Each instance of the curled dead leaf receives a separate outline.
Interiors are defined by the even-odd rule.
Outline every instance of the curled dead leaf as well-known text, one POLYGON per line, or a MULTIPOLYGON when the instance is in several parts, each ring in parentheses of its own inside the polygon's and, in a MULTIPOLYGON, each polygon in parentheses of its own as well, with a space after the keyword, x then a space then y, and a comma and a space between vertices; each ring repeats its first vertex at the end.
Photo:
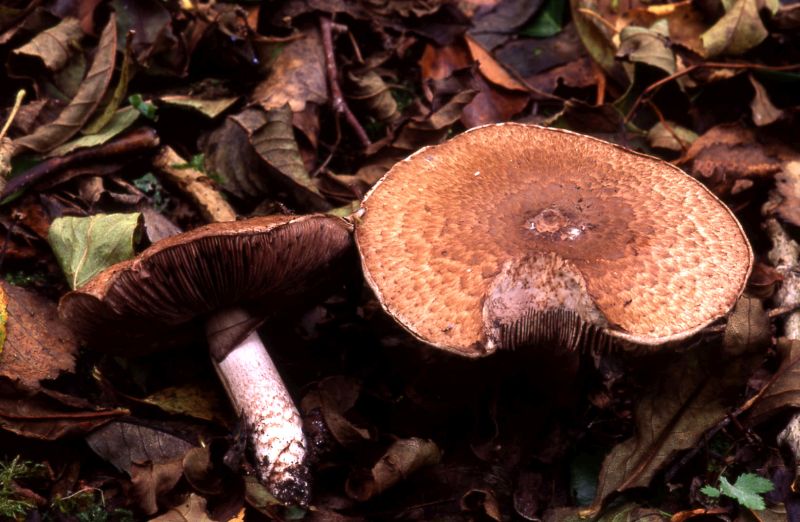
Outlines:
POLYGON ((356 500, 365 501, 379 494, 403 480, 422 467, 437 464, 441 458, 441 453, 438 447, 433 441, 416 438, 398 440, 392 444, 374 466, 369 471, 352 473, 348 479, 345 488, 348 495, 356 500))
POLYGON ((75 96, 54 122, 50 123, 38 128, 34 133, 15 140, 15 150, 29 149, 38 152, 45 152, 54 148, 63 143, 78 132, 87 121, 102 100, 111 80, 114 70, 117 46, 117 35, 116 16, 112 14, 101 35, 97 52, 91 66, 75 96))

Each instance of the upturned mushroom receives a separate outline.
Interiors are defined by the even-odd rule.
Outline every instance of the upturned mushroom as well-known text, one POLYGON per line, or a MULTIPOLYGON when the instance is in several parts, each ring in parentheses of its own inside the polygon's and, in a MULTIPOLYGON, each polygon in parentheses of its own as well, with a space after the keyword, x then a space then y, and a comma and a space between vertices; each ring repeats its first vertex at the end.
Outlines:
POLYGON ((641 345, 657 345, 689 337, 728 312, 743 290, 752 266, 752 250, 735 216, 706 187, 671 164, 591 137, 532 125, 507 123, 474 128, 440 145, 424 148, 394 166, 366 195, 356 219, 356 237, 365 277, 384 309, 417 338, 442 349, 472 357, 523 345, 556 344, 568 349, 618 339, 641 345))
POLYGON ((321 215, 300 216, 274 216, 224 223, 215 223, 157 242, 134 259, 111 266, 80 289, 64 295, 59 306, 61 315, 77 334, 99 349, 123 353, 128 347, 165 346, 188 330, 197 327, 196 319, 204 320, 212 362, 235 408, 247 424, 258 476, 278 499, 288 503, 306 504, 310 495, 309 472, 305 463, 306 445, 300 416, 261 340, 254 331, 267 307, 280 308, 299 298, 309 300, 309 295, 330 283, 332 271, 346 262, 352 246, 351 227, 342 219, 321 215))

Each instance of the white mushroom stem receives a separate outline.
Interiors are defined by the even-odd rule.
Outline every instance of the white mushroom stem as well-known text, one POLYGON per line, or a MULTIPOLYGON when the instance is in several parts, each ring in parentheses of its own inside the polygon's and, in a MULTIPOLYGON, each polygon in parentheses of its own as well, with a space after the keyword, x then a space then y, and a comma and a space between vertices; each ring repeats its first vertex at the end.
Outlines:
MULTIPOLYGON (((272 494, 284 502, 306 504, 310 493, 309 473, 305 464, 306 442, 299 413, 275 366, 257 333, 252 332, 220 360, 212 356, 215 368, 237 413, 241 414, 247 425, 254 454, 259 478, 270 490, 272 494)), ((224 332, 248 321, 249 315, 243 310, 234 308, 219 312, 206 321, 206 329, 212 354, 215 349, 215 338, 224 337, 224 332)))

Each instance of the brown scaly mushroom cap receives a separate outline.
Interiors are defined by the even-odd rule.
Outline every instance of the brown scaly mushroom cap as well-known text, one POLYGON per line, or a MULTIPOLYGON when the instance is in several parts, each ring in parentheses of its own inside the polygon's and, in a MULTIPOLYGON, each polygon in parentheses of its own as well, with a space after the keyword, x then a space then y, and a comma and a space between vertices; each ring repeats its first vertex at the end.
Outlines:
POLYGON ((531 125, 507 123, 474 128, 443 144, 423 149, 393 167, 364 199, 355 232, 366 278, 386 311, 419 339, 446 350, 468 356, 482 356, 498 348, 555 341, 572 349, 596 333, 647 346, 686 338, 727 313, 743 290, 752 266, 752 251, 741 228, 731 211, 700 183, 669 163, 584 135, 531 125))
POLYGON ((130 347, 152 343, 168 344, 168 338, 178 335, 181 325, 229 306, 242 306, 261 310, 265 304, 283 308, 286 301, 304 295, 330 275, 330 265, 340 261, 352 244, 350 226, 342 219, 321 215, 302 216, 266 216, 236 222, 214 223, 158 242, 133 259, 110 267, 81 288, 63 296, 59 308, 62 316, 78 334, 96 347, 110 352, 123 352, 130 347))

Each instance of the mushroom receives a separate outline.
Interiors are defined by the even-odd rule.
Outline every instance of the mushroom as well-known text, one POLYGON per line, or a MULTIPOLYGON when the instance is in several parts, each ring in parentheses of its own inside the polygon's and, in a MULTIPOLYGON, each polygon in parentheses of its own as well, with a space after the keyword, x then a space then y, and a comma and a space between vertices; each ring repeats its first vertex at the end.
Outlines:
POLYGON ((306 504, 310 495, 309 473, 305 463, 306 444, 300 416, 261 340, 253 331, 258 325, 265 309, 284 307, 298 298, 309 299, 309 292, 331 285, 330 271, 346 261, 352 244, 351 228, 343 219, 322 215, 299 216, 271 216, 235 222, 215 223, 158 242, 133 259, 109 267, 81 288, 65 295, 59 305, 61 315, 77 334, 102 350, 121 353, 130 347, 166 346, 195 326, 195 318, 204 319, 212 361, 234 407, 247 424, 259 478, 277 498, 288 503, 306 504))
POLYGON ((703 185, 669 163, 594 138, 567 131, 506 122, 472 129, 442 144, 420 150, 392 168, 365 197, 356 219, 356 238, 365 277, 384 309, 414 336, 434 346, 472 358, 523 345, 557 344, 567 349, 610 344, 614 338, 641 345, 657 345, 686 338, 727 313, 742 292, 754 259, 744 232, 731 211, 703 185))

